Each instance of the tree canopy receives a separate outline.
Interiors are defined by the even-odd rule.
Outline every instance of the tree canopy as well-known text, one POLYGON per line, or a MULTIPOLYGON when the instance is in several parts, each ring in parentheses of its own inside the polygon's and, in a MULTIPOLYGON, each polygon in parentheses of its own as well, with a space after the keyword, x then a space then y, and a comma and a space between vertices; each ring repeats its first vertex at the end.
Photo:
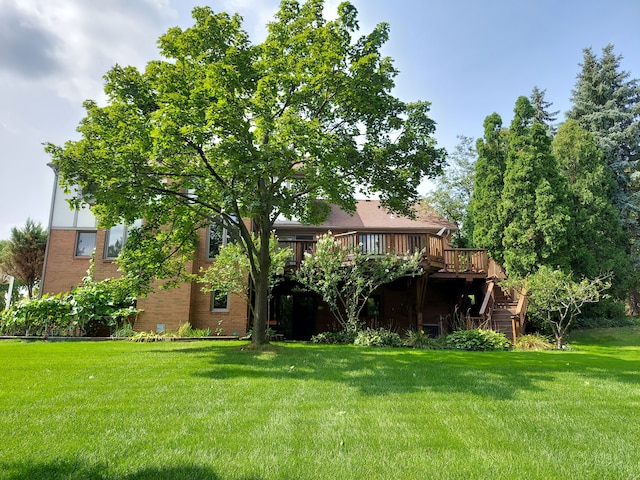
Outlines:
POLYGON ((32 298, 34 290, 41 278, 42 274, 47 238, 47 234, 42 225, 28 218, 23 228, 12 227, 10 239, 0 252, 0 269, 18 280, 27 290, 28 297, 32 298))
POLYGON ((323 0, 283 0, 262 44, 252 45, 239 17, 197 6, 193 11, 194 25, 188 29, 172 28, 158 40, 162 60, 150 61, 144 70, 116 65, 105 76, 106 105, 85 101, 86 116, 79 125, 80 140, 66 142, 64 146, 46 145, 65 187, 79 186, 76 202, 90 202, 103 227, 144 218, 144 225, 130 235, 121 260, 124 270, 140 276, 169 276, 181 273, 184 259, 195 249, 197 228, 206 226, 213 217, 223 224, 247 254, 255 296, 254 343, 264 342, 270 265, 269 238, 274 222, 281 214, 315 224, 329 215, 328 201, 353 212, 356 192, 377 193, 384 205, 394 212, 407 213, 418 195, 416 188, 425 175, 437 174, 444 156, 432 136, 436 124, 428 117, 429 102, 406 103, 391 95, 397 71, 381 50, 389 35, 389 26, 382 22, 369 33, 356 37, 358 26, 356 7, 343 2, 334 21, 323 19, 323 0), (253 232, 261 241, 253 242, 253 232))

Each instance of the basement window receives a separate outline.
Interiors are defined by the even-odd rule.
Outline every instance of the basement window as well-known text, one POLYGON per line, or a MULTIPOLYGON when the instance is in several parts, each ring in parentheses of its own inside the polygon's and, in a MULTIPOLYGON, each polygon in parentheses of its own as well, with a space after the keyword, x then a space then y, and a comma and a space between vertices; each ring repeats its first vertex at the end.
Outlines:
POLYGON ((211 293, 211 307, 210 309, 212 312, 229 311, 229 295, 228 291, 220 290, 216 290, 211 293))

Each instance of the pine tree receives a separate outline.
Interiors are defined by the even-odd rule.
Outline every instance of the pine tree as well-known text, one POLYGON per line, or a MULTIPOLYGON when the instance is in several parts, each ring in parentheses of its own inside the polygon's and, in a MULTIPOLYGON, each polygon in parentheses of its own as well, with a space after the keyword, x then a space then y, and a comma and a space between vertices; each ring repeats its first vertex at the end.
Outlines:
POLYGON ((488 249, 491 256, 502 262, 502 228, 498 214, 498 207, 502 193, 507 149, 501 117, 496 113, 487 116, 484 122, 484 138, 477 141, 476 146, 478 157, 476 164, 473 192, 470 199, 467 218, 465 226, 468 231, 467 236, 475 247, 488 249))
POLYGON ((545 100, 546 88, 545 90, 541 90, 535 85, 529 98, 531 104, 534 109, 534 121, 543 124, 547 129, 549 135, 553 137, 557 130, 554 124, 560 111, 549 111, 549 108, 554 104, 545 100))
POLYGON ((640 174, 639 170, 640 152, 640 86, 637 79, 629 79, 630 74, 620 69, 621 56, 614 55, 614 46, 610 44, 603 48, 601 57, 597 58, 590 48, 584 50, 584 58, 572 96, 573 108, 567 113, 568 118, 576 120, 580 126, 592 133, 598 146, 602 149, 606 163, 613 173, 616 183, 613 199, 618 210, 623 230, 628 240, 626 250, 636 270, 640 269, 640 174))

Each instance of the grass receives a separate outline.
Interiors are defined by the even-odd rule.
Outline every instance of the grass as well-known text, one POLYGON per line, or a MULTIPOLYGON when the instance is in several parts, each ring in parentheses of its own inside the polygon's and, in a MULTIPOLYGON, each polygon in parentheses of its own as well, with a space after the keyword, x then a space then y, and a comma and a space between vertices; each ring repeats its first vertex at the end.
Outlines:
POLYGON ((636 479, 640 476, 637 460, 637 441, 640 436, 640 326, 575 333, 570 351, 484 352, 358 348, 353 346, 278 344, 262 353, 241 348, 240 342, 150 343, 109 342, 66 343, 3 341, 0 345, 0 479, 238 479, 247 480, 288 479, 546 479, 551 478, 636 479))

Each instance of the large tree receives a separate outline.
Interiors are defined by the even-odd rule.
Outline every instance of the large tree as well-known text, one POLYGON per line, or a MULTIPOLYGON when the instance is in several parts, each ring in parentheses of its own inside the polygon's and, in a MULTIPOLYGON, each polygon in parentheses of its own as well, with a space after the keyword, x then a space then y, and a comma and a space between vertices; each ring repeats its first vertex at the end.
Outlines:
MULTIPOLYGON (((602 49, 602 55, 598 58, 590 48, 585 49, 580 71, 571 98, 573 105, 567 116, 577 121, 579 125, 593 134, 598 145, 602 149, 607 164, 613 173, 617 183, 614 200, 619 212, 623 229, 628 239, 627 252, 637 272, 640 267, 640 85, 637 79, 630 79, 630 74, 621 69, 621 56, 615 55, 613 45, 609 44, 602 49)), ((636 303, 640 306, 640 297, 636 291, 635 302, 632 295, 632 308, 636 303)))
POLYGON ((567 250, 568 245, 566 225, 569 219, 569 213, 566 202, 566 185, 557 168, 556 161, 551 152, 551 140, 544 125, 534 120, 535 110, 525 96, 518 98, 514 111, 514 118, 510 126, 508 150, 501 201, 499 207, 500 223, 504 228, 502 239, 504 262, 507 273, 523 276, 533 272, 541 265, 559 266, 565 269, 568 265, 567 250))
POLYGON ((621 227, 619 215, 613 200, 616 189, 616 183, 612 173, 606 164, 603 153, 598 147, 592 134, 581 127, 573 120, 569 120, 560 126, 552 144, 552 150, 557 161, 559 170, 567 182, 568 201, 571 219, 567 229, 570 246, 569 255, 569 265, 573 274, 579 277, 595 278, 604 274, 613 273, 612 282, 614 286, 612 293, 618 297, 624 294, 629 286, 630 263, 625 251, 625 237, 621 227))
POLYGON ((484 137, 476 142, 476 148, 478 156, 475 166, 474 184, 468 210, 466 227, 471 245, 475 247, 488 249, 490 254, 499 261, 502 261, 502 227, 498 212, 498 207, 500 203, 503 189, 507 149, 505 132, 502 127, 502 119, 497 113, 493 113, 484 119, 484 137))
POLYGON ((47 239, 47 233, 40 223, 35 223, 32 219, 27 219, 24 228, 12 227, 10 239, 3 250, 0 256, 1 270, 12 276, 20 282, 27 290, 28 297, 32 298, 34 290, 41 278, 44 262, 44 257, 47 239))
POLYGON ((216 14, 207 7, 193 9, 194 26, 184 30, 175 26, 159 39, 160 54, 165 59, 150 62, 142 73, 133 67, 116 66, 105 75, 108 102, 103 107, 90 100, 84 103, 87 114, 78 128, 82 139, 61 146, 47 145, 65 187, 79 186, 77 202, 91 202, 103 226, 144 218, 144 226, 131 234, 122 256, 123 269, 136 275, 161 276, 180 274, 182 262, 195 247, 197 227, 207 226, 213 216, 244 249, 250 263, 250 276, 255 292, 254 343, 265 342, 270 265, 269 238, 275 221, 281 214, 315 224, 328 216, 328 201, 354 212, 356 192, 378 193, 383 204, 393 212, 406 213, 417 197, 417 186, 424 176, 438 172, 443 155, 432 136, 436 125, 428 116, 428 102, 404 103, 391 94, 397 72, 391 60, 379 52, 389 36, 389 26, 382 22, 369 33, 354 39, 358 27, 356 10, 350 3, 341 3, 336 20, 323 19, 323 0, 296 1, 283 0, 262 44, 252 45, 238 15, 216 14))

